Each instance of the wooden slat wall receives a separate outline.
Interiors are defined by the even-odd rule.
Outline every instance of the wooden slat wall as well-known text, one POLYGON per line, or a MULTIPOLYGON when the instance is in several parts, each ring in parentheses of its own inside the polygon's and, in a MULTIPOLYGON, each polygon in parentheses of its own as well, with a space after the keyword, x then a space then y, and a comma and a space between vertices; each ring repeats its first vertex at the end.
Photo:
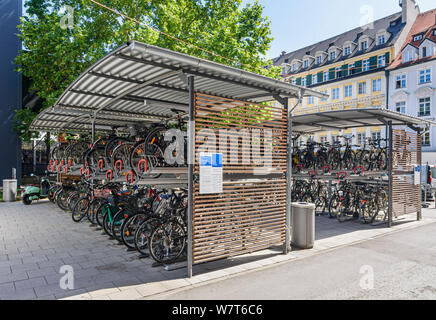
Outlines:
POLYGON ((420 187, 414 185, 414 165, 420 164, 421 160, 421 137, 419 134, 402 130, 393 130, 393 180, 392 184, 393 188, 392 198, 393 208, 393 215, 396 217, 407 214, 418 212, 420 204, 419 198, 420 196, 420 187))
MULTIPOLYGON (((261 130, 261 145, 273 145, 273 155, 272 168, 274 173, 284 173, 286 169, 286 113, 280 108, 249 104, 244 102, 197 94, 196 99, 195 113, 196 141, 195 148, 197 156, 203 142, 200 131, 204 129, 214 130, 216 137, 216 152, 222 152, 224 160, 223 173, 228 174, 243 174, 252 175, 251 180, 236 180, 223 181, 223 194, 213 195, 199 195, 199 183, 195 184, 194 193, 193 228, 193 263, 196 264, 239 255, 264 249, 285 242, 286 192, 286 182, 285 178, 269 179, 257 179, 255 173, 264 164, 254 164, 253 161, 258 155, 250 151, 251 163, 242 164, 242 142, 239 138, 239 145, 226 143, 226 150, 220 150, 218 137, 219 129, 232 129, 237 130, 246 129, 250 132, 254 130, 261 130), (230 153, 232 149, 238 149, 239 164, 232 164, 225 160, 230 158, 230 153), (271 129, 273 133, 271 139, 262 138, 264 129, 271 129)), ((195 173, 199 173, 198 161, 195 161, 195 173)), ((264 150, 262 146, 260 154, 263 155, 264 150)))

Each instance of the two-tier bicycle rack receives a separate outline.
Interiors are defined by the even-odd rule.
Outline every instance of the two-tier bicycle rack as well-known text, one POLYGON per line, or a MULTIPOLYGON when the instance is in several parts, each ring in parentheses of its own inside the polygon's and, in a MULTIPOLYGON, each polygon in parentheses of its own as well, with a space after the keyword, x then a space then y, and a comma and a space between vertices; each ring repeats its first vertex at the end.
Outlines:
MULTIPOLYGON (((246 71, 138 42, 130 42, 116 49, 94 64, 73 82, 61 96, 54 106, 45 110, 32 122, 31 129, 36 131, 67 132, 91 132, 94 141, 96 134, 113 132, 114 128, 126 132, 129 125, 143 125, 172 121, 175 115, 174 108, 184 113, 188 120, 188 143, 187 166, 175 168, 154 168, 164 176, 157 179, 142 179, 134 183, 166 187, 185 187, 188 191, 188 255, 187 259, 188 275, 192 276, 193 265, 261 250, 281 243, 284 253, 290 252, 291 213, 292 153, 292 130, 290 98, 296 98, 298 102, 305 96, 328 97, 321 93, 246 71), (219 137, 219 129, 227 129, 231 136, 235 131, 246 132, 261 131, 261 140, 273 147, 272 161, 267 168, 257 162, 245 163, 239 150, 236 156, 242 163, 229 164, 224 161, 223 172, 223 193, 208 195, 200 194, 198 154, 201 150, 205 129, 219 137)), ((218 149, 226 159, 236 146, 226 140, 224 150, 218 149)), ((417 124, 416 119, 405 117, 403 123, 417 124)), ((300 123, 294 123, 294 129, 303 130, 300 123)), ((242 149, 247 148, 247 143, 241 138, 242 149)), ((249 150, 250 158, 260 157, 249 150)), ((209 146, 214 143, 219 148, 219 141, 207 142, 209 146)), ((268 148, 264 146, 260 149, 265 153, 268 148)), ((94 179, 105 179, 102 175, 94 179)), ((385 119, 390 120, 384 113, 385 119)))
MULTIPOLYGON (((380 171, 356 172, 357 167, 350 170, 337 170, 325 175, 321 170, 317 172, 317 179, 324 181, 339 181, 338 175, 343 174, 349 182, 380 183, 388 186, 388 226, 392 227, 393 219, 406 214, 417 213, 417 220, 421 219, 421 169, 419 183, 414 182, 416 166, 422 167, 421 135, 431 126, 436 124, 427 120, 381 108, 360 108, 335 111, 329 111, 292 117, 292 135, 311 135, 323 131, 342 131, 355 128, 377 127, 386 126, 386 144, 388 163, 386 171, 380 171)), ((308 172, 293 174, 296 179, 308 179, 308 172)))

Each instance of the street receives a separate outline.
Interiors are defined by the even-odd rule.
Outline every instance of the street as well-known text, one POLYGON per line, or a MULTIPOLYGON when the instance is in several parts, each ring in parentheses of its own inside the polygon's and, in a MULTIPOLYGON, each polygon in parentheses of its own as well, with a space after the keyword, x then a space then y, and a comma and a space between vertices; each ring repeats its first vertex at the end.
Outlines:
POLYGON ((320 300, 329 299, 436 299, 436 237, 432 236, 436 233, 436 222, 423 227, 402 231, 355 245, 338 249, 322 254, 259 271, 246 274, 215 283, 204 285, 188 290, 159 297, 165 299, 284 299, 320 300), (371 289, 371 268, 374 273, 373 289, 371 289))

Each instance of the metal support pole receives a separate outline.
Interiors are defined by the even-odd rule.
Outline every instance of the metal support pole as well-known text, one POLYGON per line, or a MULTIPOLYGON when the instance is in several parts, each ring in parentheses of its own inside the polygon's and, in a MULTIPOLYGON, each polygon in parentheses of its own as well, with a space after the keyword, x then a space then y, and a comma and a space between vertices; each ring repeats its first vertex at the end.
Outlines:
MULTIPOLYGON (((420 174, 419 190, 418 199, 417 222, 422 220, 422 187, 421 189, 422 179, 423 170, 422 159, 422 136, 420 131, 417 132, 418 138, 418 147, 420 143, 421 144, 420 149, 420 151, 418 155, 419 156, 420 174)), ((425 187, 424 193, 426 196, 427 192, 427 177, 426 175, 426 180, 424 185, 425 187)), ((429 130, 429 128, 426 129, 429 130)))
POLYGON ((393 171, 393 138, 392 121, 388 121, 387 130, 388 128, 388 139, 387 143, 389 144, 388 153, 388 208, 388 227, 390 228, 392 227, 393 213, 393 201, 392 197, 393 189, 393 175, 392 177, 393 171))
POLYGON ((191 278, 193 274, 193 255, 192 237, 193 205, 194 179, 194 163, 195 159, 194 140, 195 131, 194 112, 195 99, 194 82, 194 76, 188 76, 189 100, 189 111, 188 134, 188 178, 188 209, 187 216, 188 232, 187 261, 188 273, 188 277, 191 278))
POLYGON ((291 233, 290 235, 291 225, 292 204, 291 197, 292 175, 292 122, 292 117, 290 112, 288 99, 283 100, 283 106, 286 112, 287 116, 287 160, 286 183, 286 216, 285 237, 284 254, 288 254, 291 250, 290 241, 291 243, 291 233))

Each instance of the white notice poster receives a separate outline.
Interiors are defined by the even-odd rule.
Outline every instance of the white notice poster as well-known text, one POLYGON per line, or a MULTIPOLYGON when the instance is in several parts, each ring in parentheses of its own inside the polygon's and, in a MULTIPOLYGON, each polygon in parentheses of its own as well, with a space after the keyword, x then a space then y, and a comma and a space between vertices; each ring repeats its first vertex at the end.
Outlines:
POLYGON ((200 153, 200 194, 215 194, 223 192, 222 186, 223 178, 223 170, 222 172, 223 164, 222 162, 223 156, 221 153, 200 153))
POLYGON ((419 165, 415 165, 414 172, 414 185, 420 185, 421 177, 421 167, 419 165))

